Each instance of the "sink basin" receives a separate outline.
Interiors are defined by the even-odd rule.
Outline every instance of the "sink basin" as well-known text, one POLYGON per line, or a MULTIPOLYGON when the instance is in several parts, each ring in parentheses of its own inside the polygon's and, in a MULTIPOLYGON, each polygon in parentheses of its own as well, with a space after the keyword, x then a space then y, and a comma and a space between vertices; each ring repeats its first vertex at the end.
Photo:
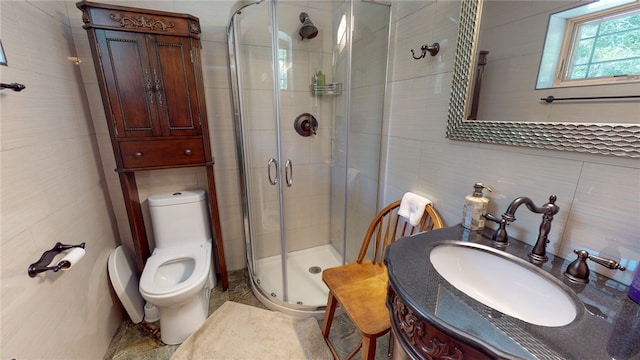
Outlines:
POLYGON ((535 325, 553 327, 563 326, 572 322, 577 316, 577 306, 571 294, 565 289, 563 284, 546 272, 523 260, 499 250, 478 244, 454 241, 448 241, 434 247, 430 253, 430 260, 437 272, 454 287, 487 306, 510 316, 535 325))

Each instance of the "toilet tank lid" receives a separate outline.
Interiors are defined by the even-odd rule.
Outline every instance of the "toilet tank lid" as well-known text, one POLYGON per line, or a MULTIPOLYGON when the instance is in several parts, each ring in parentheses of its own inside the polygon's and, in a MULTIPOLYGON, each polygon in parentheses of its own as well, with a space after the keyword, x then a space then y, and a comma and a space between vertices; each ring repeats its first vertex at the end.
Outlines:
POLYGON ((149 206, 164 206, 182 204, 197 202, 202 201, 205 197, 205 191, 200 189, 198 190, 189 190, 172 192, 168 193, 154 194, 149 196, 148 200, 149 206))

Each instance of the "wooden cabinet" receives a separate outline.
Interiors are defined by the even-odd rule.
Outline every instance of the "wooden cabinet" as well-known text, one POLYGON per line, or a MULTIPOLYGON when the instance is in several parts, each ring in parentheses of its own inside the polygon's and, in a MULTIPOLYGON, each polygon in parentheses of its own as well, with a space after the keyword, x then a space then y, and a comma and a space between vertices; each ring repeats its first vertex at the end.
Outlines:
POLYGON ((216 260, 220 272, 223 288, 227 290, 228 282, 215 185, 212 156, 208 130, 200 56, 199 19, 190 15, 81 1, 76 5, 83 13, 84 27, 88 34, 114 153, 135 249, 138 269, 142 270, 149 255, 149 249, 135 179, 135 171, 200 166, 206 167, 211 222, 216 260))
POLYGON ((201 118, 196 77, 193 67, 193 47, 197 48, 196 40, 184 37, 155 35, 95 29, 96 43, 102 64, 106 92, 110 103, 116 136, 121 139, 126 138, 165 136, 201 136, 201 118))

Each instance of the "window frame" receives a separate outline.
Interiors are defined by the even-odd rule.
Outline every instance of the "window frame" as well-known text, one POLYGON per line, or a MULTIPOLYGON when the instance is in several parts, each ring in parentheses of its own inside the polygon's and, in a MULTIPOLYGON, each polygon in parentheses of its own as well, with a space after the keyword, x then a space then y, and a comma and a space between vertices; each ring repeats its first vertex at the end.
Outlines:
POLYGON ((569 63, 573 61, 574 49, 574 44, 579 25, 594 20, 619 15, 629 11, 640 10, 640 2, 633 2, 628 4, 622 5, 607 9, 594 11, 567 19, 560 54, 558 58, 557 70, 551 87, 555 88, 598 85, 607 85, 626 84, 634 82, 640 82, 640 73, 632 74, 625 74, 622 76, 612 76, 591 78, 579 79, 567 79, 567 75, 570 71, 571 65, 569 63))

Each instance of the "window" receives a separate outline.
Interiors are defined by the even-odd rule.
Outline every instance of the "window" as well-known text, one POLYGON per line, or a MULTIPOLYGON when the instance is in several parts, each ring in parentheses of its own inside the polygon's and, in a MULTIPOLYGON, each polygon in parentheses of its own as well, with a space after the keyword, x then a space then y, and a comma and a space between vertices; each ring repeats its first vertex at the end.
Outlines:
POLYGON ((619 2, 603 0, 552 15, 550 19, 539 74, 537 88, 607 84, 612 84, 633 81, 640 81, 640 5, 636 0, 630 4, 620 6, 619 2))
POLYGON ((640 74, 640 9, 632 9, 615 15, 603 17, 597 17, 573 24, 574 32, 571 43, 571 52, 564 80, 590 79, 604 77, 612 77, 636 74, 640 74))
POLYGON ((278 48, 278 60, 279 72, 278 70, 279 78, 279 90, 288 90, 288 71, 290 67, 289 53, 288 49, 278 48))
POLYGON ((293 84, 289 84, 292 80, 290 76, 293 62, 293 40, 291 36, 285 32, 278 30, 278 37, 277 61, 278 65, 278 79, 277 79, 280 90, 284 90, 291 89, 293 84))

